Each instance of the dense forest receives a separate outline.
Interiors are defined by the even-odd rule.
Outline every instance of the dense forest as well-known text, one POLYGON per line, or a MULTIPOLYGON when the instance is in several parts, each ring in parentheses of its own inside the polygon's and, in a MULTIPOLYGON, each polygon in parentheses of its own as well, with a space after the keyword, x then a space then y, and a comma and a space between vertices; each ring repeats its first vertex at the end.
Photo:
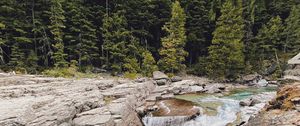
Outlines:
POLYGON ((279 77, 286 66, 284 65, 287 59, 300 52, 300 2, 296 0, 0 0, 0 61, 1 69, 7 71, 16 71, 35 74, 50 69, 60 69, 75 67, 82 72, 91 71, 96 68, 107 70, 116 76, 121 73, 130 74, 138 74, 149 76, 155 70, 161 70, 171 75, 185 73, 206 76, 216 79, 223 80, 228 79, 233 80, 244 74, 257 73, 279 77))

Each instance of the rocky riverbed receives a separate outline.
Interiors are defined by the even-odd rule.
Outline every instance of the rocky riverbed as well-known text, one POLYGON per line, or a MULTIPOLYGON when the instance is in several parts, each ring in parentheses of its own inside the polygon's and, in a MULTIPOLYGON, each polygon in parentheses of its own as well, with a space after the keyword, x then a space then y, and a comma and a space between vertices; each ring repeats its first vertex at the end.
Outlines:
POLYGON ((150 112, 157 111, 157 115, 169 114, 168 118, 178 114, 175 118, 181 123, 194 119, 201 114, 201 108, 195 107, 194 103, 185 103, 184 107, 181 102, 174 102, 173 99, 179 95, 189 94, 194 93, 220 95, 225 95, 234 88, 245 88, 249 86, 237 84, 232 84, 216 83, 205 78, 189 76, 184 78, 178 77, 169 78, 160 72, 155 72, 153 79, 145 78, 141 78, 134 80, 130 80, 122 78, 115 78, 111 77, 101 78, 89 78, 76 79, 56 78, 32 75, 14 75, 3 73, 0 74, 0 126, 77 126, 97 125, 102 126, 140 126, 144 125, 142 122, 144 116, 150 112), (158 111, 168 105, 175 106, 177 105, 177 109, 170 109, 171 113, 167 111, 158 111), (163 100, 169 100, 163 102, 163 100))
POLYGON ((257 125, 266 126, 299 126, 300 124, 300 82, 296 82, 294 83, 290 83, 280 88, 280 89, 277 93, 277 97, 270 102, 256 117, 252 117, 247 125, 248 126, 259 126, 257 125))

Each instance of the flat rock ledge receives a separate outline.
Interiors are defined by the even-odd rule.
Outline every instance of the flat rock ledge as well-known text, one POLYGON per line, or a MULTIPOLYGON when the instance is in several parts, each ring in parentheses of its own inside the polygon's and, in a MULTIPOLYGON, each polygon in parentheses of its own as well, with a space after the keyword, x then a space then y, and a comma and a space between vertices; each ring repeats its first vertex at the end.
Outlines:
POLYGON ((6 75, 4 76, 0 76, 0 126, 90 126, 94 125, 101 126, 142 126, 139 116, 136 111, 137 108, 143 105, 146 98, 155 87, 153 80, 147 80, 140 83, 124 79, 109 78, 107 79, 79 79, 81 80, 71 79, 55 78, 27 75, 6 75))

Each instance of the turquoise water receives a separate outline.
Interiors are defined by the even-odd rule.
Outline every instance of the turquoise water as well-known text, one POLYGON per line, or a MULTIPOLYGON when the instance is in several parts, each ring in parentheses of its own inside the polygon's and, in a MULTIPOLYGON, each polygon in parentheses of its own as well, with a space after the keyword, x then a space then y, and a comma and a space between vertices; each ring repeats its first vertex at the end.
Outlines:
POLYGON ((173 123, 175 124, 179 124, 183 126, 227 126, 228 124, 237 125, 241 123, 241 117, 240 113, 241 107, 239 104, 240 100, 242 100, 251 97, 252 95, 259 94, 265 92, 272 92, 278 89, 274 87, 262 87, 260 88, 237 88, 223 94, 191 94, 179 95, 175 96, 175 99, 180 99, 193 102, 197 107, 201 108, 201 115, 196 117, 195 119, 190 120, 186 122, 177 116, 166 117, 160 118, 162 117, 153 117, 155 118, 149 117, 143 118, 143 121, 146 126, 168 126, 173 123))
POLYGON ((261 87, 259 88, 247 88, 235 89, 231 91, 230 91, 229 95, 222 96, 224 97, 222 98, 227 98, 236 100, 240 100, 245 99, 255 94, 258 94, 264 92, 272 92, 277 90, 277 87, 261 87))
POLYGON ((227 98, 236 100, 240 100, 245 99, 255 94, 257 94, 265 92, 272 92, 277 90, 277 87, 261 87, 259 88, 253 87, 249 88, 237 88, 232 90, 227 94, 223 95, 217 94, 190 94, 178 95, 174 97, 177 99, 181 99, 189 101, 196 102, 196 104, 199 100, 200 99, 213 96, 216 97, 223 98, 227 98))
POLYGON ((241 123, 241 116, 237 113, 239 113, 241 108, 240 109, 239 101, 250 97, 253 95, 258 94, 265 92, 272 92, 277 90, 277 88, 271 87, 262 87, 258 88, 240 88, 234 89, 228 93, 222 95, 218 94, 203 95, 199 94, 197 98, 197 94, 191 95, 176 96, 178 97, 176 98, 181 98, 183 99, 190 100, 198 104, 202 109, 202 115, 197 117, 193 120, 187 122, 184 126, 227 126, 230 122, 232 125, 236 125, 241 123))

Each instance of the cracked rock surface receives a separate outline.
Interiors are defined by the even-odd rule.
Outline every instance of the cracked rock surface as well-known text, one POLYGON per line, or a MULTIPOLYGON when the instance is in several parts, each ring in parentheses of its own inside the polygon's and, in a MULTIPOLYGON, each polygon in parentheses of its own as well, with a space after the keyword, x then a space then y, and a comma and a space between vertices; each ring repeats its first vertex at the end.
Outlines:
POLYGON ((9 75, 1 74, 0 79, 0 126, 80 126, 92 125, 105 126, 138 126, 142 125, 136 112, 135 109, 142 105, 150 91, 154 89, 155 87, 154 83, 150 80, 140 83, 124 79, 109 78, 91 79, 74 79, 54 78, 30 75, 9 75))

